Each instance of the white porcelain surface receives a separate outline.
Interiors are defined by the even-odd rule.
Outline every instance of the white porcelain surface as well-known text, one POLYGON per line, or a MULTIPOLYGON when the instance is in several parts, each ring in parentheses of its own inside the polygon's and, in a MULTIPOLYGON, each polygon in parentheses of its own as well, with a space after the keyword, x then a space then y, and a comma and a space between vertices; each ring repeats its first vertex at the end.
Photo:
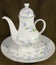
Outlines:
POLYGON ((20 10, 19 16, 28 17, 32 17, 33 16, 34 18, 34 13, 32 9, 29 7, 29 3, 25 3, 24 5, 25 7, 20 10))
POLYGON ((1 50, 4 55, 10 59, 17 62, 31 63, 43 61, 51 57, 55 51, 55 46, 52 40, 45 36, 41 35, 40 35, 39 39, 41 40, 36 44, 35 42, 36 46, 34 45, 33 45, 29 47, 21 47, 15 44, 16 43, 12 40, 11 36, 7 38, 2 42, 1 46, 1 50))
POLYGON ((32 9, 30 8, 29 7, 29 3, 25 3, 24 6, 26 6, 22 9, 21 10, 18 17, 19 17, 19 26, 18 31, 16 28, 13 22, 9 17, 5 16, 4 16, 1 18, 6 20, 8 24, 10 29, 11 37, 17 45, 23 46, 24 45, 30 45, 29 43, 31 43, 31 45, 37 42, 39 41, 39 37, 41 34, 42 33, 43 33, 46 27, 46 25, 45 20, 41 19, 37 19, 34 23, 34 17, 35 19, 34 14, 34 13, 32 9), (35 25, 39 22, 41 22, 39 21, 43 22, 43 26, 40 32, 36 29, 35 25), (23 41, 24 44, 22 44, 23 41), (37 41, 37 39, 38 39, 38 40, 37 41), (20 44, 19 45, 19 43, 20 43, 20 44))

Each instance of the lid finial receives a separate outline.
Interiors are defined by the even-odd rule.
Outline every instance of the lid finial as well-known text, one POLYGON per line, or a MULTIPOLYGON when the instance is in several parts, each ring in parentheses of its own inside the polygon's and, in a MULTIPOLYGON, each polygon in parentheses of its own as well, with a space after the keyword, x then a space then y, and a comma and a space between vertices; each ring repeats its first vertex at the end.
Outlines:
POLYGON ((29 7, 29 3, 25 3, 24 5, 25 7, 29 7))

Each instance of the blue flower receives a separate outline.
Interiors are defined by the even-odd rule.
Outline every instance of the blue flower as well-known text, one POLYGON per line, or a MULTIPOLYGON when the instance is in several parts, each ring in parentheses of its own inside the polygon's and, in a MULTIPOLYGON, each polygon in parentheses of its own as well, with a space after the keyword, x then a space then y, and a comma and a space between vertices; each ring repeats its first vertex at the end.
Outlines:
POLYGON ((26 11, 28 12, 25 12, 25 14, 30 15, 30 11, 26 11))
POLYGON ((26 24, 25 21, 24 23, 23 21, 22 24, 25 28, 26 24))

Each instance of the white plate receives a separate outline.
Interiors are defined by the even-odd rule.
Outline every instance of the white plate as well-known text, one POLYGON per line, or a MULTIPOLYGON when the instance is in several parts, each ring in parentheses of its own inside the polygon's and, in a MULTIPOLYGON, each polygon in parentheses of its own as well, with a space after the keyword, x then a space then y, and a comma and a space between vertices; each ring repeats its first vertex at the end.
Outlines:
MULTIPOLYGON (((17 54, 18 56, 17 51, 19 50, 16 50, 20 48, 14 43, 14 42, 11 38, 11 36, 7 38, 2 42, 1 46, 1 50, 4 55, 10 59, 17 62, 29 63, 33 63, 43 61, 51 57, 55 51, 55 46, 52 40, 51 41, 48 37, 41 35, 40 35, 39 39, 40 37, 40 42, 38 44, 42 43, 45 47, 44 48, 41 54, 43 55, 39 56, 38 54, 35 58, 28 57, 30 58, 24 59, 24 57, 18 57, 17 54), (11 49, 15 50, 12 52, 11 49), (16 57, 15 55, 16 53, 16 57), (14 52, 15 52, 15 53, 14 54, 14 52)), ((37 53, 37 52, 36 51, 36 53, 37 53)), ((26 54, 26 56, 27 56, 27 55, 26 54)), ((34 56, 34 55, 33 54, 33 56, 34 56)))

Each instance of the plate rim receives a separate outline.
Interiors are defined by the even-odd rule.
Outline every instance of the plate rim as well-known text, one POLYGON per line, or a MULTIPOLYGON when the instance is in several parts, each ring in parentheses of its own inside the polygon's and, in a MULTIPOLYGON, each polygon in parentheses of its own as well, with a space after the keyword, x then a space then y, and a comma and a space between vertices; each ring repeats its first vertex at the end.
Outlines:
POLYGON ((48 59, 52 56, 53 56, 53 55, 55 51, 55 45, 53 41, 48 37, 44 35, 40 35, 45 37, 52 41, 52 43, 54 47, 53 53, 47 58, 39 61, 38 60, 33 62, 32 61, 28 62, 22 61, 18 61, 14 59, 14 60, 7 56, 6 53, 5 54, 2 48, 3 42, 10 37, 12 36, 10 36, 4 39, 4 41, 2 41, 1 46, 1 51, 5 57, 11 60, 16 62, 27 63, 33 63, 40 62, 44 61, 48 59))

